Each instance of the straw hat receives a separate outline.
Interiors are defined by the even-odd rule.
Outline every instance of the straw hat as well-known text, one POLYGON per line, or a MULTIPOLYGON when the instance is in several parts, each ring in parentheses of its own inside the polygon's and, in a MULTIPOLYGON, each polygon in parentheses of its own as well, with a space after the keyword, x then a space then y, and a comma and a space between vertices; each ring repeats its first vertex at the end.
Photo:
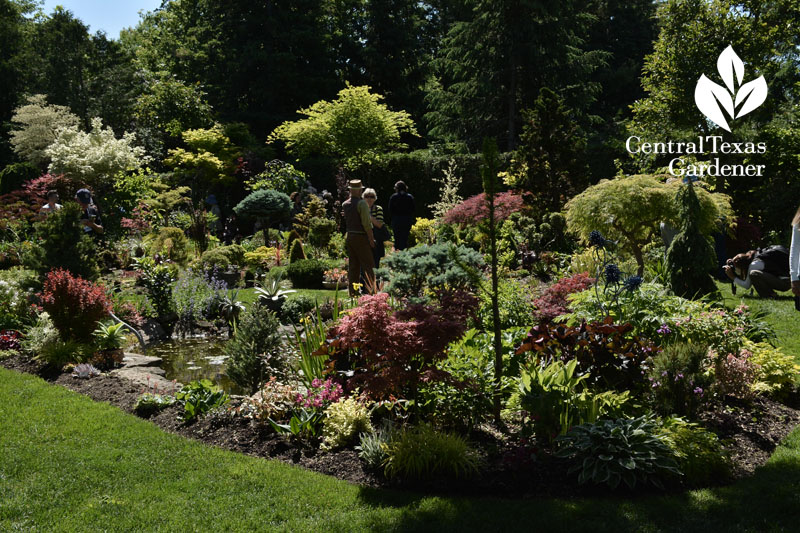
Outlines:
POLYGON ((354 190, 359 190, 363 189, 363 186, 361 180, 350 180, 349 183, 349 189, 354 190))

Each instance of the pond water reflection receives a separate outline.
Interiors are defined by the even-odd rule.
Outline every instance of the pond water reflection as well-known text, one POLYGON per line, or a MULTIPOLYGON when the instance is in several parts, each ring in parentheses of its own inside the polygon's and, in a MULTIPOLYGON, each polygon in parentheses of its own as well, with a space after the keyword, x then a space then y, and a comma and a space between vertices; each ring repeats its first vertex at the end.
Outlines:
POLYGON ((225 373, 225 361, 224 348, 225 340, 217 337, 189 337, 181 339, 173 339, 148 347, 146 354, 162 358, 163 362, 161 366, 165 371, 167 379, 174 379, 184 384, 194 380, 209 379, 228 393, 235 394, 243 394, 243 391, 232 382, 225 373))

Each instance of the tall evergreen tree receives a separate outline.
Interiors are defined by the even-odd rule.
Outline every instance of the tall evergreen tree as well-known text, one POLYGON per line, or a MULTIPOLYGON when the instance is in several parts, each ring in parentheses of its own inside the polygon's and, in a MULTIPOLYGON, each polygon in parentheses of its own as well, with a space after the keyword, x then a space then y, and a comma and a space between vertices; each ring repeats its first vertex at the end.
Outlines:
POLYGON ((587 167, 583 157, 585 146, 585 136, 572 112, 558 95, 548 88, 542 88, 538 97, 530 109, 523 110, 523 125, 519 145, 514 155, 514 167, 510 175, 513 182, 508 184, 534 192, 538 205, 548 211, 559 211, 563 205, 570 197, 583 189, 586 184, 587 167))
POLYGON ((19 94, 23 83, 22 66, 19 60, 19 56, 22 46, 22 17, 15 5, 10 0, 0 0, 0 168, 11 162, 13 156, 8 140, 10 128, 9 122, 15 108, 19 102, 19 94))
POLYGON ((700 231, 699 223, 701 207, 693 186, 690 180, 686 185, 682 186, 678 192, 677 198, 679 206, 679 214, 681 222, 681 230, 672 242, 667 252, 666 260, 670 278, 670 285, 675 294, 688 298, 698 298, 718 291, 710 274, 716 266, 716 255, 713 247, 707 236, 700 231))
POLYGON ((535 99, 541 87, 549 87, 562 95, 569 106, 585 112, 594 101, 599 88, 597 83, 587 82, 588 77, 604 60, 606 53, 586 50, 584 38, 594 18, 580 1, 551 2, 544 0, 477 0, 468 18, 452 24, 435 61, 436 79, 428 98, 430 110, 426 117, 431 127, 431 135, 445 141, 464 141, 471 147, 475 148, 481 138, 488 136, 502 139, 506 149, 512 150, 517 143, 522 107, 535 99))
POLYGON ((91 51, 91 43, 87 26, 72 13, 58 5, 51 14, 46 17, 44 21, 35 25, 31 45, 34 55, 33 60, 27 67, 30 75, 27 86, 28 92, 46 94, 50 103, 69 107, 82 120, 84 127, 89 128, 87 80, 87 65, 91 51))

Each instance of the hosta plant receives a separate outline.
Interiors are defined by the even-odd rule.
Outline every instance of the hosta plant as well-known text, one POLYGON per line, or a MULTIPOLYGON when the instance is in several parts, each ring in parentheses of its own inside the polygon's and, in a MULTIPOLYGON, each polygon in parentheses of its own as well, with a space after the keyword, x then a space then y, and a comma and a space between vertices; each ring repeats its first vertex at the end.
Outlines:
POLYGON ((578 483, 604 484, 615 490, 622 482, 631 489, 639 485, 649 483, 663 489, 663 481, 681 476, 675 456, 664 436, 660 434, 658 424, 651 418, 644 416, 631 419, 601 420, 594 423, 575 426, 565 435, 558 439, 561 446, 556 456, 569 459, 572 464, 568 472, 572 474, 578 472, 578 483))
POLYGON ((172 405, 176 402, 175 396, 147 392, 139 396, 136 401, 133 409, 136 414, 142 417, 147 418, 172 405))
POLYGON ((194 381, 184 386, 176 395, 176 399, 184 404, 184 412, 183 417, 185 421, 189 422, 207 413, 213 409, 225 405, 229 400, 229 396, 208 379, 204 379, 199 381, 194 381))
POLYGON ((642 386, 642 365, 650 355, 657 352, 658 347, 649 341, 633 335, 633 327, 629 324, 614 324, 610 317, 601 322, 582 323, 575 326, 549 324, 539 324, 531 329, 525 341, 517 350, 517 354, 531 352, 539 360, 548 361, 558 358, 565 362, 577 359, 579 372, 592 374, 589 382, 609 388, 633 389, 642 386))

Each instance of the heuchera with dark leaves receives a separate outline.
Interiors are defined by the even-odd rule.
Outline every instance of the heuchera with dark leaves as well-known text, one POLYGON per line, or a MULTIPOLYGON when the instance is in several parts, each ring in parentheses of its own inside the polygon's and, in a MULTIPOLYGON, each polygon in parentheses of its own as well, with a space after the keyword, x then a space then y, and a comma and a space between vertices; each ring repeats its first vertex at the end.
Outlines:
POLYGON ((0 332, 0 351, 13 350, 20 350, 20 342, 21 336, 19 332, 15 330, 4 330, 0 332))
POLYGON ((631 334, 633 326, 629 324, 613 324, 611 317, 601 322, 584 323, 573 327, 543 323, 532 328, 525 341, 516 351, 517 355, 532 351, 539 360, 548 361, 558 358, 564 362, 577 359, 579 372, 590 372, 590 382, 608 389, 631 390, 642 388, 644 383, 643 368, 648 357, 658 352, 659 348, 647 339, 643 339, 631 334))
POLYGON ((69 271, 62 269, 56 269, 47 273, 42 291, 39 295, 42 309, 48 312, 54 324, 64 338, 82 341, 89 341, 99 322, 108 317, 112 309, 112 305, 104 287, 77 276, 73 276, 69 271))
POLYGON ((349 311, 329 333, 328 343, 318 352, 329 355, 337 368, 355 371, 346 383, 348 390, 359 388, 372 400, 382 400, 393 396, 412 399, 419 383, 447 379, 450 374, 436 368, 436 362, 445 357, 445 347, 464 334, 468 318, 477 307, 477 298, 467 293, 456 291, 440 293, 435 305, 416 305, 394 312, 389 305, 387 294, 366 295, 360 298, 358 307, 349 311))

